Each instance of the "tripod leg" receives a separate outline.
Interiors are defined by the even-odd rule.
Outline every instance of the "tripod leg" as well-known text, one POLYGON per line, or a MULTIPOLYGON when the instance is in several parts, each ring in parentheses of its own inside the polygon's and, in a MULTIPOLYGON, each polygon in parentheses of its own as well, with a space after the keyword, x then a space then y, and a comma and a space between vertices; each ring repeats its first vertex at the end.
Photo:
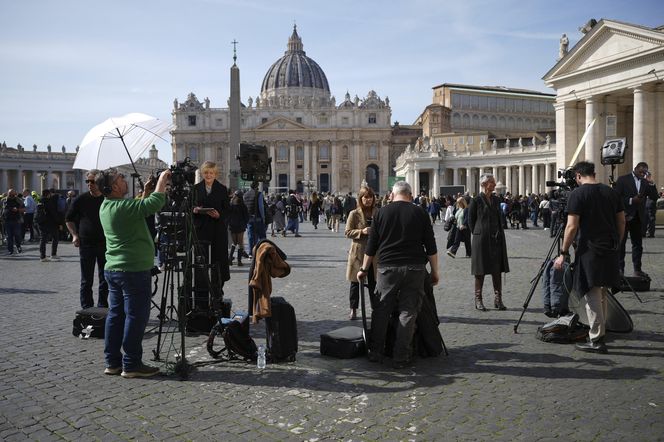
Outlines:
POLYGON ((553 241, 547 255, 531 285, 529 292, 523 306, 523 309, 519 318, 517 322, 514 326, 514 333, 517 333, 518 327, 525 313, 534 293, 543 273, 547 263, 551 258, 554 252, 559 246, 559 242, 564 231, 564 226, 560 226, 553 241))

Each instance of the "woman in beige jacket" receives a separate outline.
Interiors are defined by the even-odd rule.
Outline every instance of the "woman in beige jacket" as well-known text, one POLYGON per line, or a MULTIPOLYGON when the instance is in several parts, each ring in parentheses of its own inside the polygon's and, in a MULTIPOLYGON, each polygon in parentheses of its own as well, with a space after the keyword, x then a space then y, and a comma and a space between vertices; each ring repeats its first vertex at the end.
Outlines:
MULTIPOLYGON (((346 278, 350 281, 350 290, 349 294, 350 304, 349 320, 357 319, 357 310, 359 303, 359 292, 360 286, 356 276, 361 267, 372 221, 377 211, 375 194, 371 188, 363 186, 358 193, 358 207, 350 212, 346 223, 345 234, 346 237, 352 239, 352 243, 348 255, 346 274, 346 278)), ((376 284, 375 275, 377 259, 373 259, 374 265, 369 270, 367 278, 369 294, 369 299, 373 301, 374 291, 376 284)))

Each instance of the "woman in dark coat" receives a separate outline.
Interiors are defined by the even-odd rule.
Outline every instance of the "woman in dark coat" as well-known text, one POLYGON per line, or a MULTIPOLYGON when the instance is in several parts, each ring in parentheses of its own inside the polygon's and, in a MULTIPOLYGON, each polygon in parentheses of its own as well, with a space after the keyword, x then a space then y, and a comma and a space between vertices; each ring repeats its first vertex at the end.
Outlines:
POLYGON ((249 220, 249 216, 247 207, 244 203, 241 191, 236 190, 230 203, 230 207, 228 219, 228 224, 233 244, 232 245, 228 256, 229 266, 232 265, 235 250, 237 250, 237 265, 241 267, 244 248, 244 236, 249 220))
POLYGON ((309 211, 310 221, 316 230, 319 223, 319 219, 322 209, 322 202, 317 193, 313 191, 311 198, 309 207, 309 211))
MULTIPOLYGON (((227 218, 229 214, 229 198, 227 188, 217 180, 218 169, 215 163, 206 160, 200 169, 203 180, 194 186, 194 198, 193 221, 198 241, 208 241, 211 246, 210 264, 213 265, 210 280, 213 286, 217 286, 222 291, 224 283, 230 279, 228 259, 228 235, 227 218), (218 272, 214 270, 214 263, 218 264, 218 272)), ((195 283, 197 289, 207 289, 205 275, 198 270, 195 283)), ((209 308, 208 300, 206 295, 205 299, 197 299, 197 306, 205 310, 209 308)), ((204 243, 200 250, 206 254, 207 248, 204 243)))
POLYGON ((496 180, 492 174, 482 174, 480 181, 482 192, 471 201, 469 212, 469 224, 472 235, 472 243, 471 272, 475 277, 475 308, 482 311, 487 311, 483 303, 482 294, 483 284, 485 275, 490 274, 492 278, 494 290, 494 307, 500 310, 507 310, 502 301, 501 273, 509 271, 509 266, 504 233, 500 217, 500 199, 493 192, 496 186, 496 180))

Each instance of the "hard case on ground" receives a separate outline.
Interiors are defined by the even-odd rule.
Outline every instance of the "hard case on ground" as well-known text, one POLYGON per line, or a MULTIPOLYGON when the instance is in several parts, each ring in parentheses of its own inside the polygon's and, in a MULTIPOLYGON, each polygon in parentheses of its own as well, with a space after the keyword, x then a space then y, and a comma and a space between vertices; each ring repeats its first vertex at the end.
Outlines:
POLYGON ((104 338, 105 334, 105 323, 108 312, 108 308, 96 307, 93 307, 77 311, 73 323, 73 328, 72 332, 75 337, 85 337, 87 336, 95 338, 104 338), (90 332, 84 332, 84 330, 91 330, 90 332))
POLYGON ((320 352, 322 355, 345 359, 349 359, 366 354, 366 347, 363 336, 363 328, 354 326, 346 326, 320 335, 320 352))
POLYGON ((265 317, 268 358, 269 362, 290 362, 295 361, 298 347, 297 325, 294 307, 286 301, 283 297, 271 297, 271 317, 265 317))
POLYGON ((630 292, 632 289, 637 292, 643 292, 650 291, 651 278, 648 276, 643 277, 639 276, 625 276, 621 282, 620 291, 626 292, 630 292))

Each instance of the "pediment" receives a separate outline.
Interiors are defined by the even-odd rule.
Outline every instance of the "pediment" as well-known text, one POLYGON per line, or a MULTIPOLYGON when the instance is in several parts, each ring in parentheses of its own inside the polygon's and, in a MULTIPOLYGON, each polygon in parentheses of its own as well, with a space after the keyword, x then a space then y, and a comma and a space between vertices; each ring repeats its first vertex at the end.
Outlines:
POLYGON ((573 49, 564 57, 545 75, 544 79, 552 82, 556 78, 565 77, 594 70, 603 68, 657 52, 664 51, 664 33, 641 27, 612 21, 603 20, 581 39, 573 49))
POLYGON ((257 129, 266 130, 283 130, 304 129, 308 129, 305 125, 283 117, 279 117, 272 120, 270 120, 258 126, 257 129))

